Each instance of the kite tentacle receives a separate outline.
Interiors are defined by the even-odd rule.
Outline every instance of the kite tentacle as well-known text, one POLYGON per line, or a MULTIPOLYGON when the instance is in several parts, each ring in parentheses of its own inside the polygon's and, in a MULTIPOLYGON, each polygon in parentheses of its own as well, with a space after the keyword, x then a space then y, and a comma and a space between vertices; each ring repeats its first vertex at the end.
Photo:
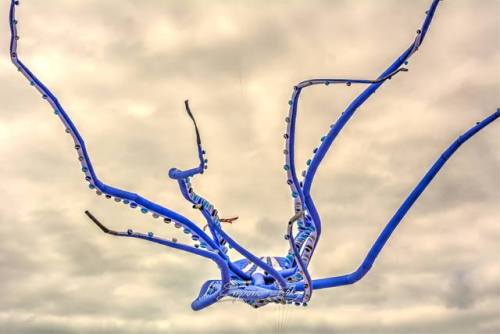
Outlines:
MULTIPOLYGON (((193 207, 203 205, 207 202, 209 206, 213 208, 213 206, 205 200, 192 193, 192 189, 190 186, 189 178, 199 174, 203 174, 204 170, 208 168, 208 161, 205 157, 206 153, 202 146, 201 135, 194 117, 189 106, 189 101, 185 99, 185 108, 188 115, 192 121, 195 129, 198 158, 200 162, 198 166, 194 168, 186 170, 182 170, 175 168, 169 169, 169 176, 170 178, 178 181, 182 195, 187 200, 193 204, 193 207)), ((227 249, 221 247, 220 237, 213 228, 214 221, 211 219, 207 221, 214 242, 222 252, 227 253, 227 249)))
MULTIPOLYGON (((195 119, 189 107, 188 100, 185 101, 186 110, 193 123, 195 128, 197 145, 200 164, 198 167, 184 171, 174 168, 169 171, 169 176, 173 179, 177 180, 179 184, 181 192, 184 198, 193 204, 193 208, 198 208, 206 220, 210 230, 214 238, 214 242, 218 245, 222 252, 227 253, 228 248, 222 244, 226 242, 239 253, 272 276, 282 289, 286 289, 287 283, 281 274, 270 265, 266 263, 232 239, 228 234, 223 231, 218 215, 217 211, 211 203, 204 198, 194 193, 188 177, 193 177, 198 174, 202 174, 206 166, 207 160, 202 156, 205 152, 202 148, 201 136, 195 119)), ((242 276, 246 279, 251 278, 240 270, 236 266, 232 266, 233 271, 240 276, 242 276)))
POLYGON ((172 220, 187 228, 204 240, 211 249, 216 249, 216 245, 211 238, 194 223, 182 215, 148 200, 138 194, 122 190, 108 185, 99 180, 97 177, 86 148, 84 141, 79 132, 66 112, 52 92, 25 66, 18 56, 17 47, 19 36, 17 30, 17 21, 15 15, 15 8, 20 2, 12 0, 10 10, 9 17, 11 36, 10 49, 11 59, 13 63, 35 88, 41 93, 43 98, 50 104, 65 127, 67 132, 71 135, 74 141, 75 145, 85 178, 91 189, 96 189, 97 195, 105 194, 107 198, 114 197, 117 202, 123 201, 124 204, 130 204, 131 208, 141 207, 141 212, 146 213, 151 212, 155 218, 163 217, 166 222, 172 220))
POLYGON ((292 194, 295 198, 295 210, 305 210, 310 216, 315 226, 316 237, 311 254, 313 254, 321 233, 321 220, 310 193, 313 180, 316 172, 321 162, 337 136, 358 108, 387 80, 400 71, 406 70, 401 67, 420 46, 427 32, 440 0, 433 0, 420 30, 417 31, 417 36, 409 48, 408 48, 381 74, 377 80, 360 80, 352 81, 344 79, 336 80, 320 79, 306 80, 295 86, 292 98, 289 103, 290 107, 287 130, 285 137, 287 141, 287 148, 285 151, 287 162, 285 168, 289 177, 287 182, 292 186, 292 194), (317 84, 323 84, 328 85, 331 83, 345 83, 348 85, 355 83, 370 84, 357 98, 355 98, 332 126, 327 135, 321 138, 321 144, 313 151, 314 155, 307 163, 308 167, 304 175, 303 183, 299 183, 296 173, 294 163, 294 146, 295 126, 298 100, 302 88, 317 84))
MULTIPOLYGON (((295 135, 297 111, 297 107, 300 94, 303 88, 315 85, 323 84, 327 85, 344 83, 349 85, 353 84, 368 84, 381 83, 392 78, 395 75, 400 72, 404 72, 409 71, 405 68, 399 68, 394 71, 384 76, 374 80, 362 79, 338 79, 334 78, 322 79, 312 79, 303 81, 296 85, 291 99, 289 102, 290 106, 289 116, 285 119, 288 124, 285 136, 286 142, 286 149, 284 150, 286 161, 284 168, 287 172, 287 183, 291 186, 292 195, 295 199, 295 211, 300 212, 307 209, 305 202, 304 194, 302 190, 302 183, 298 181, 295 163, 295 135)), ((313 230, 308 228, 307 231, 300 239, 307 239, 313 230)), ((289 256, 293 256, 293 252, 289 252, 289 256)))
POLYGON ((392 78, 395 75, 400 72, 405 72, 409 70, 405 68, 398 68, 392 72, 375 80, 359 79, 340 79, 336 78, 314 79, 306 80, 301 82, 294 87, 294 91, 291 99, 289 102, 290 108, 288 117, 286 117, 287 129, 286 133, 284 137, 286 140, 286 147, 284 151, 286 160, 285 163, 284 168, 287 172, 287 182, 291 188, 293 197, 296 198, 296 212, 302 211, 304 209, 303 205, 304 201, 304 194, 302 190, 302 186, 298 180, 295 164, 295 135, 297 111, 297 107, 300 95, 303 88, 315 85, 323 84, 326 85, 343 83, 348 85, 355 84, 372 84, 381 83, 392 78))
POLYGON ((85 211, 86 215, 105 233, 115 236, 135 238, 140 239, 183 251, 207 258, 215 262, 221 272, 221 289, 218 293, 206 298, 200 303, 193 303, 193 309, 198 310, 209 306, 218 301, 228 293, 230 284, 230 280, 229 269, 227 264, 221 256, 215 252, 204 250, 180 243, 175 240, 171 241, 161 238, 155 236, 150 232, 146 234, 135 232, 129 229, 127 232, 121 232, 112 230, 103 225, 99 220, 88 211, 85 211))
MULTIPOLYGON (((332 127, 328 133, 323 139, 317 151, 310 162, 309 167, 304 178, 303 192, 305 197, 310 197, 310 191, 314 177, 320 163, 328 151, 334 140, 358 108, 386 81, 374 82, 356 98, 351 103, 341 115, 337 121, 332 127)), ((409 58, 417 47, 423 42, 423 38, 427 32, 440 0, 434 0, 429 9, 421 29, 417 33, 417 37, 407 50, 403 52, 401 56, 382 73, 380 77, 383 78, 394 72, 402 66, 409 58)))
MULTIPOLYGON (((228 248, 223 244, 229 241, 229 245, 233 245, 233 239, 227 240, 222 234, 222 230, 217 211, 211 203, 194 192, 190 182, 189 178, 202 173, 207 167, 206 163, 209 162, 204 158, 205 152, 202 147, 201 135, 194 117, 189 106, 188 100, 185 101, 186 111, 191 119, 195 128, 198 155, 200 162, 199 166, 188 170, 181 170, 173 167, 169 172, 169 176, 178 182, 181 193, 186 200, 193 204, 193 208, 199 209, 207 222, 210 231, 213 237, 214 242, 221 253, 227 254, 228 248)), ((238 276, 246 280, 251 280, 251 276, 245 273, 239 268, 228 261, 231 270, 238 276)), ((246 255, 254 260, 257 259, 257 263, 262 264, 263 262, 248 251, 246 255)))
MULTIPOLYGON (((457 151, 460 146, 485 127, 500 117, 500 109, 496 109, 498 110, 480 122, 461 135, 443 152, 408 196, 382 231, 370 249, 365 258, 357 270, 349 274, 320 279, 313 280, 313 289, 320 289, 352 284, 363 278, 373 265, 375 260, 398 225, 412 206, 422 193, 429 185, 433 179, 453 154, 457 151)), ((299 283, 296 287, 298 291, 304 287, 299 283)))

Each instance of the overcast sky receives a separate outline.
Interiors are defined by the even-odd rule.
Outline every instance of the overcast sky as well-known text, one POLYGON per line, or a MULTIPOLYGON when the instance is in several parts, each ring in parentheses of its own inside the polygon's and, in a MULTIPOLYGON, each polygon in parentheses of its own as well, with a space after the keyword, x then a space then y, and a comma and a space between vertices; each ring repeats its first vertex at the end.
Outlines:
MULTIPOLYGON (((2 205, 0 211, 0 333, 275 333, 281 321, 283 333, 496 333, 500 332, 500 216, 499 211, 500 121, 489 126, 458 150, 409 213, 386 246, 371 272, 356 285, 314 292, 309 308, 269 306, 255 310, 241 303, 221 303, 197 313, 189 308, 204 280, 218 277, 217 268, 209 261, 138 240, 113 238, 98 231, 82 214, 87 208, 113 228, 150 231, 169 238, 178 233, 126 207, 96 196, 86 188, 71 141, 51 109, 10 63, 8 52, 8 1, 1 1, 0 10, 2 21, 0 69, 0 162, 2 205)), ((294 84, 310 77, 376 78, 412 41, 432 0, 284 1, 249 1, 74 0, 24 1, 19 8, 20 57, 55 93, 83 134, 98 174, 105 182, 140 194, 181 213, 203 225, 202 217, 182 199, 175 183, 167 177, 169 167, 190 168, 196 163, 194 131, 182 104, 189 97, 209 157, 209 172, 194 181, 197 191, 213 201, 222 216, 238 215, 240 219, 225 230, 258 255, 284 255, 288 244, 282 237, 293 206, 282 166, 287 103, 294 84)), ((423 46, 408 64, 409 71, 386 83, 352 118, 323 162, 312 191, 324 224, 322 238, 310 268, 314 279, 354 271, 389 218, 432 163, 455 137, 496 110, 499 105, 500 48, 500 1, 449 0, 441 3, 423 46)), ((324 133, 362 87, 331 86, 306 89, 299 107, 298 164, 301 169, 324 133)))

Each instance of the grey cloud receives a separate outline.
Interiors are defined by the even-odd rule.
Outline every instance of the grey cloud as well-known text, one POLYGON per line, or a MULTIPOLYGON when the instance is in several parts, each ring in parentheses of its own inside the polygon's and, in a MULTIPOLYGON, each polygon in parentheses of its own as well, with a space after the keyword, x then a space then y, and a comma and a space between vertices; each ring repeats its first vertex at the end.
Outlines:
POLYGON ((450 280, 449 287, 449 292, 447 300, 449 305, 453 307, 464 308, 466 309, 471 307, 475 301, 475 296, 471 282, 469 277, 463 272, 459 272, 450 280))

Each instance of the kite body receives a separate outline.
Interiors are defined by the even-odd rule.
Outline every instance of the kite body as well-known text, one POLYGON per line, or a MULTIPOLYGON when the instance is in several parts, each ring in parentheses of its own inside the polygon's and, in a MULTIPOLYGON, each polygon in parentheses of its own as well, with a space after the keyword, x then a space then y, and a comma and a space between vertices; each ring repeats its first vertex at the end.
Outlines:
POLYGON ((141 233, 130 230, 121 232, 109 229, 87 210, 86 215, 105 233, 116 236, 140 239, 203 257, 216 263, 222 276, 217 280, 209 280, 202 285, 198 296, 192 303, 193 310, 200 310, 225 298, 235 298, 257 308, 270 303, 286 303, 306 306, 315 290, 351 284, 358 281, 369 271, 378 255, 396 227, 416 200, 455 151, 468 139, 500 116, 499 110, 474 126, 453 142, 442 154, 409 195, 376 240, 358 269, 346 275, 317 279, 311 277, 308 268, 321 236, 321 220, 310 191, 317 169, 337 136, 359 107, 383 84, 400 72, 407 71, 403 66, 422 44, 432 21, 440 0, 433 0, 427 12, 423 23, 411 45, 377 78, 372 80, 358 79, 317 78, 303 81, 294 86, 289 103, 289 112, 286 121, 284 169, 286 173, 286 182, 290 189, 293 207, 284 236, 285 241, 289 244, 289 252, 283 256, 256 256, 231 237, 223 228, 223 223, 233 223, 238 217, 223 218, 209 201, 194 191, 190 181, 193 177, 203 174, 207 166, 206 153, 202 146, 200 132, 186 100, 185 108, 195 127, 199 165, 191 169, 183 170, 172 168, 169 172, 169 177, 178 183, 181 194, 204 217, 206 225, 204 229, 181 214, 149 200, 138 194, 106 184, 98 178, 81 135, 56 97, 29 69, 18 57, 17 46, 19 38, 16 8, 19 2, 12 0, 10 10, 10 29, 11 33, 10 50, 12 62, 52 107, 68 133, 72 136, 76 153, 88 187, 97 193, 133 209, 138 209, 165 225, 180 229, 192 239, 192 244, 179 243, 175 238, 169 240, 157 237, 151 233, 141 233), (303 90, 314 85, 339 85, 367 85, 366 89, 348 106, 321 140, 320 145, 314 149, 312 158, 307 161, 307 170, 298 176, 295 165, 295 132, 299 98, 303 90), (244 257, 236 261, 230 258, 230 248, 244 257))

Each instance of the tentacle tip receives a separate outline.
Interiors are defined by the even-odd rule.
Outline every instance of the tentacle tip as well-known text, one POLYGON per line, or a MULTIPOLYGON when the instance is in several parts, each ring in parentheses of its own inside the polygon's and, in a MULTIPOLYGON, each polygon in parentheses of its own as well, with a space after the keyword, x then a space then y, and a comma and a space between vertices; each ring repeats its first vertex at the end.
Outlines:
POLYGON ((91 221, 97 225, 104 233, 110 233, 110 230, 106 227, 95 217, 87 210, 86 209, 85 213, 91 221))

